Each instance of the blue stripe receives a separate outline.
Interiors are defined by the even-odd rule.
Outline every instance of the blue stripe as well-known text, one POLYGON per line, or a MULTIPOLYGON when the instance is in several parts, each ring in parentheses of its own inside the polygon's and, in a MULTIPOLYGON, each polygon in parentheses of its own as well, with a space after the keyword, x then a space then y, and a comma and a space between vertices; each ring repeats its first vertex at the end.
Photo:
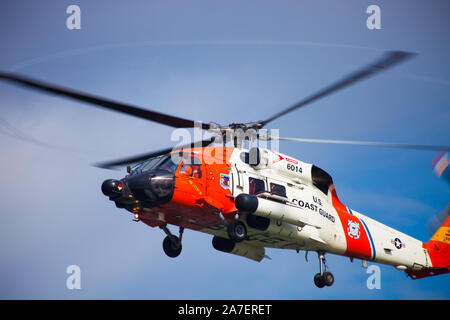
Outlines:
POLYGON ((372 237, 370 232, 367 226, 364 221, 360 218, 359 218, 360 220, 363 224, 366 230, 369 237, 370 243, 371 243, 372 251, 373 252, 371 260, 375 260, 376 255, 376 251, 372 237))

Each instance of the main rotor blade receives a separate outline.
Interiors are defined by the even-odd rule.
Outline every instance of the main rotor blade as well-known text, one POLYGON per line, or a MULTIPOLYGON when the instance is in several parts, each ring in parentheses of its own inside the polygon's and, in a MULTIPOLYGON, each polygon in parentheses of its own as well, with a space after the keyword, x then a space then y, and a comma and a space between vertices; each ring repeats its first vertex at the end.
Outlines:
POLYGON ((363 141, 341 140, 314 139, 302 138, 273 137, 269 137, 269 140, 279 140, 300 142, 313 143, 337 144, 346 145, 356 145, 376 147, 386 147, 391 148, 410 149, 421 150, 444 151, 450 151, 450 146, 442 146, 420 145, 405 144, 393 143, 379 142, 363 141))
MULTIPOLYGON (((0 78, 21 85, 42 91, 62 96, 71 98, 75 100, 89 103, 94 105, 100 107, 135 116, 144 119, 163 124, 177 128, 193 128, 195 123, 194 121, 149 110, 123 103, 81 92, 68 88, 55 85, 27 77, 17 74, 4 72, 0 72, 0 78)), ((209 124, 202 124, 202 129, 209 129, 209 124)))
POLYGON ((197 147, 205 147, 209 145, 214 142, 215 138, 216 137, 212 137, 212 138, 180 146, 171 147, 143 154, 133 156, 116 160, 109 161, 97 163, 93 165, 100 168, 109 169, 120 166, 136 163, 154 157, 170 153, 172 151, 197 147))
POLYGON ((393 66, 398 63, 414 55, 413 53, 398 51, 387 52, 384 57, 369 65, 360 70, 356 71, 331 85, 312 95, 292 106, 276 114, 264 121, 259 123, 264 126, 268 123, 304 106, 344 88, 393 66))

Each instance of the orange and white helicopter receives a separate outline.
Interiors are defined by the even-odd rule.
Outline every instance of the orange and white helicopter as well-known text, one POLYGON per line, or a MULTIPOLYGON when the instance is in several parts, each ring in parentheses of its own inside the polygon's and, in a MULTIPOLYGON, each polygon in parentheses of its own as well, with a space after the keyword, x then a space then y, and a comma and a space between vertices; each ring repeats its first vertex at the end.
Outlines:
MULTIPOLYGON (((265 248, 291 249, 317 252, 319 261, 319 271, 314 277, 314 282, 318 287, 331 286, 335 278, 327 269, 325 253, 333 254, 390 265, 399 270, 403 270, 414 279, 450 272, 450 221, 448 217, 430 240, 425 243, 376 221, 344 205, 339 199, 330 175, 316 166, 267 148, 260 147, 244 148, 245 140, 274 141, 278 140, 361 145, 446 151, 450 150, 448 146, 427 146, 357 141, 317 140, 272 136, 262 129, 270 122, 295 110, 388 68, 410 57, 410 53, 395 51, 387 53, 374 63, 362 68, 290 107, 265 120, 251 123, 234 123, 225 126, 200 123, 200 128, 214 134, 210 139, 122 159, 100 163, 99 167, 108 168, 127 165, 128 175, 121 179, 110 179, 103 182, 101 190, 119 208, 125 209, 132 213, 135 221, 142 222, 151 227, 160 227, 167 235, 163 242, 164 252, 170 257, 176 257, 182 252, 182 236, 185 228, 211 234, 213 247, 217 250, 260 261, 265 257, 265 248), (179 232, 176 236, 169 230, 168 225, 179 226, 179 232)), ((177 128, 192 128, 197 125, 194 121, 113 101, 99 97, 46 83, 17 74, 1 72, 0 79, 73 99, 177 128)))

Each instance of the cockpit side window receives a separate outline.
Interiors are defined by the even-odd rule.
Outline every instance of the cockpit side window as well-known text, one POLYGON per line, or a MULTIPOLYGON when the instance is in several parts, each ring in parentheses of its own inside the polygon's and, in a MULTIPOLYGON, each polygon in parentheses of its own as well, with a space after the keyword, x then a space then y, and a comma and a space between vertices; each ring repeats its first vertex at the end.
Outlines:
POLYGON ((249 194, 251 195, 255 195, 262 192, 265 192, 265 182, 262 180, 251 177, 249 179, 249 194))
POLYGON ((196 179, 201 179, 202 175, 201 165, 200 165, 198 160, 192 159, 185 159, 180 169, 180 174, 191 177, 198 178, 196 179))

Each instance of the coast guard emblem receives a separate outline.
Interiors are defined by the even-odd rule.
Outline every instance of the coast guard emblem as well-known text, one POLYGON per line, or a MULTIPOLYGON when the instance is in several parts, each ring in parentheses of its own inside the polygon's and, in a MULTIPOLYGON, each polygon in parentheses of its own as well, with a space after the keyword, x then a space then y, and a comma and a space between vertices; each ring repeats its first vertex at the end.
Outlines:
POLYGON ((228 175, 221 173, 220 176, 220 185, 225 189, 230 189, 231 185, 230 181, 230 177, 228 175))
POLYGON ((359 223, 355 222, 351 220, 348 220, 348 223, 347 232, 350 238, 355 239, 359 239, 360 235, 360 228, 359 223))

